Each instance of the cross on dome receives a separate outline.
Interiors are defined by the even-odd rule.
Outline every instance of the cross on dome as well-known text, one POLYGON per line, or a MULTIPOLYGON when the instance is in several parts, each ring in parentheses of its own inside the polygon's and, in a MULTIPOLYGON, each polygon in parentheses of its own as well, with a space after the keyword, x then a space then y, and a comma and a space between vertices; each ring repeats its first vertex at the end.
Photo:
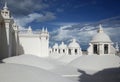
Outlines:
POLYGON ((104 32, 101 24, 100 23, 99 28, 97 32, 100 33, 104 32))
POLYGON ((74 44, 76 41, 76 39, 73 39, 74 44))

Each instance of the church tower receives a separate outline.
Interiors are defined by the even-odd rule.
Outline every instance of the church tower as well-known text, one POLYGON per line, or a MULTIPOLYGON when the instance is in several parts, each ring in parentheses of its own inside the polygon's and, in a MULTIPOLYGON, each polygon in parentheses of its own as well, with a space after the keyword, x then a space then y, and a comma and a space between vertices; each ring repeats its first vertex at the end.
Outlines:
POLYGON ((2 50, 3 48, 2 53, 3 54, 7 55, 2 58, 6 57, 10 57, 12 54, 12 34, 13 36, 12 32, 14 31, 12 27, 13 22, 14 22, 11 18, 10 12, 7 6, 7 5, 6 1, 5 4, 2 10, 1 9, 1 14, 3 18, 3 22, 1 23, 4 24, 0 27, 2 27, 2 32, 4 32, 2 35, 2 41, 1 39, 2 43, 2 46, 3 47, 2 50))
POLYGON ((49 34, 47 30, 47 27, 46 29, 42 28, 42 30, 40 34, 40 39, 41 43, 40 41, 41 45, 41 56, 45 57, 49 56, 49 34))

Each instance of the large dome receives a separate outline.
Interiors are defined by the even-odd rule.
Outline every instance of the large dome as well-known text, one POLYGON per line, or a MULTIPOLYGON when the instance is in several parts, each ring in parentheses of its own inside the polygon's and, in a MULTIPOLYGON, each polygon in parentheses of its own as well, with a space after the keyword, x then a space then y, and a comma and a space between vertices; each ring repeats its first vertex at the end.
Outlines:
POLYGON ((105 33, 104 32, 101 26, 100 27, 98 30, 98 33, 95 35, 91 41, 92 42, 112 42, 109 36, 105 33))
POLYGON ((80 48, 79 44, 76 42, 76 39, 72 39, 74 40, 67 46, 70 48, 80 48))

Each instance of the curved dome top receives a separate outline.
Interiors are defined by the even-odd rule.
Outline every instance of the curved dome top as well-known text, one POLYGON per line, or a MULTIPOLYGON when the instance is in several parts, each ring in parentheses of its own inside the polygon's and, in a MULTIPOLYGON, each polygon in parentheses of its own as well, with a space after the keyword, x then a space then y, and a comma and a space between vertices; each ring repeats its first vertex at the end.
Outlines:
POLYGON ((58 48, 58 44, 56 42, 55 45, 54 44, 53 48, 58 48))
POLYGON ((63 48, 67 48, 67 45, 64 44, 64 42, 62 42, 59 47, 60 48, 65 49, 63 48))
POLYGON ((109 36, 105 33, 104 32, 102 26, 100 24, 98 31, 96 32, 98 32, 93 38, 91 41, 92 42, 112 42, 109 36))
POLYGON ((70 48, 80 48, 79 44, 76 42, 76 39, 71 40, 73 41, 67 46, 70 48))

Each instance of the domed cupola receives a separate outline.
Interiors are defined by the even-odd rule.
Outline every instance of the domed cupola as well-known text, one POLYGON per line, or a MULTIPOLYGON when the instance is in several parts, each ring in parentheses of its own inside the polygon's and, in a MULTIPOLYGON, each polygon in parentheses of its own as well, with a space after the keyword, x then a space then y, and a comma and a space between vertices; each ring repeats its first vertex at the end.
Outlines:
POLYGON ((114 49, 113 44, 110 38, 103 30, 102 26, 100 25, 99 24, 99 28, 96 35, 95 35, 89 44, 90 45, 88 49, 87 50, 89 55, 94 54, 98 55, 102 55, 107 54, 107 55, 111 54, 115 54, 115 47, 114 49))
POLYGON ((76 41, 76 39, 71 40, 73 41, 68 45, 68 54, 71 55, 77 55, 81 54, 81 50, 80 46, 76 41))
POLYGON ((64 42, 62 42, 59 47, 60 49, 64 49, 67 48, 67 45, 64 44, 64 42))
POLYGON ((76 42, 76 39, 71 40, 73 41, 67 46, 70 48, 80 48, 79 44, 76 42))
POLYGON ((110 43, 112 42, 109 36, 105 33, 104 33, 103 29, 101 25, 99 25, 99 28, 96 35, 95 35, 91 41, 91 43, 100 42, 107 43, 105 42, 110 43))

